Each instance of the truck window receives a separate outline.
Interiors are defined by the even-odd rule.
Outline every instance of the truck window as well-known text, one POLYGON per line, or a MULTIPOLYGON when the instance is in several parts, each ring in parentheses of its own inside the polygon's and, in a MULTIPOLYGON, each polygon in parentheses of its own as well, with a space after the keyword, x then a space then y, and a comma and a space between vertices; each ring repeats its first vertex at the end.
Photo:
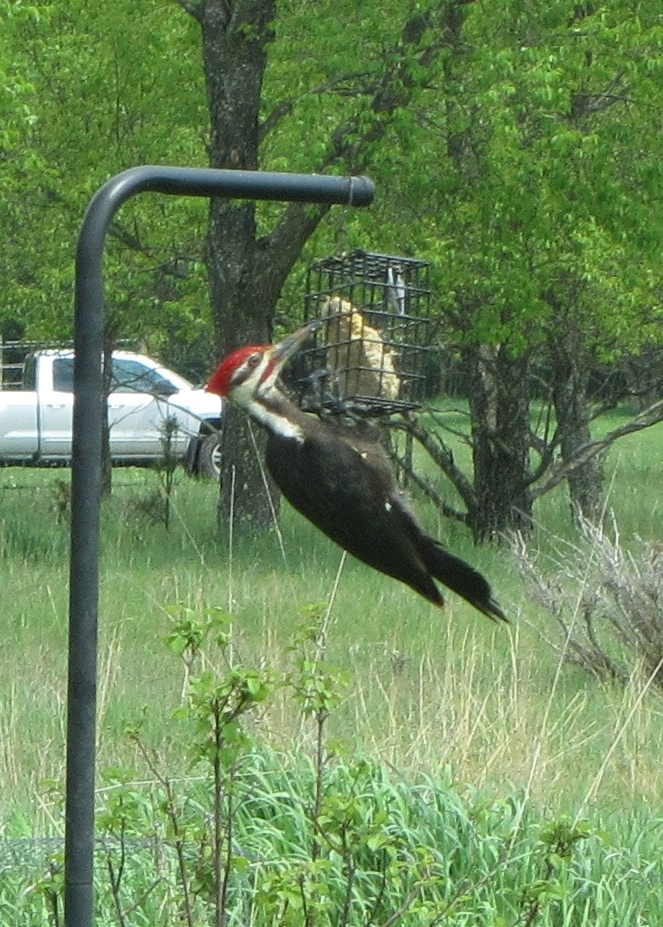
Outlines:
POLYGON ((57 392, 64 392, 73 393, 73 376, 74 362, 73 358, 56 358, 53 363, 53 389, 57 392))
POLYGON ((111 389, 115 392, 147 393, 162 396, 169 396, 178 390, 174 385, 157 371, 145 366, 138 361, 114 358, 111 389))

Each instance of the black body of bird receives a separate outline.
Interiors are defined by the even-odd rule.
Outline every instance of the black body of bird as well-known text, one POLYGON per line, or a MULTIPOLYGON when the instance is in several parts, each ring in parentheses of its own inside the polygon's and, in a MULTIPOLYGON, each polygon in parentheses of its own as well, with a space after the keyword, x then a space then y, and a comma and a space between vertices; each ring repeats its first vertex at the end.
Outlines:
POLYGON ((206 388, 236 403, 268 431, 266 464, 277 486, 292 506, 348 552, 379 571, 405 583, 434 604, 443 606, 444 600, 435 579, 454 591, 486 616, 507 621, 506 616, 493 597, 489 583, 477 570, 448 552, 422 528, 396 482, 386 454, 379 444, 364 440, 355 430, 338 427, 301 411, 283 393, 276 382, 281 368, 307 339, 311 328, 307 326, 275 345, 241 347, 221 363, 206 388))

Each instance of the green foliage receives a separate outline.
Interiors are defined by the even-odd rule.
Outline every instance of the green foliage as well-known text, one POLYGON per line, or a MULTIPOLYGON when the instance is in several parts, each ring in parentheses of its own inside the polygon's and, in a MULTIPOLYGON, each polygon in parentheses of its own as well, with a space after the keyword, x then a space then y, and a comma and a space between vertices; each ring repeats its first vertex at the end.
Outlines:
MULTIPOLYGON (((410 9, 394 1, 375 9, 354 3, 280 3, 263 86, 261 164, 265 169, 311 171, 334 166, 333 150, 340 132, 349 146, 362 144, 361 159, 378 181, 379 197, 371 213, 336 210, 304 256, 369 244, 376 250, 423 254, 437 262, 439 301, 457 338, 510 342, 517 351, 544 337, 555 311, 573 312, 606 356, 657 336, 659 262, 663 225, 656 205, 662 181, 658 121, 662 88, 661 26, 655 8, 613 1, 595 7, 540 1, 502 4, 498 10, 476 3, 460 4, 455 17, 446 21, 447 4, 427 2, 410 9), (382 111, 404 88, 414 89, 411 100, 382 111), (389 118, 384 133, 371 142, 371 127, 389 118)), ((93 191, 111 175, 136 163, 205 164, 209 128, 196 22, 174 3, 146 0, 101 5, 53 0, 38 5, 4 2, 0 70, 4 78, 0 225, 3 249, 3 319, 20 321, 29 334, 50 337, 70 333, 74 244, 84 205, 93 191)), ((154 346, 184 340, 197 362, 209 329, 203 262, 206 209, 200 202, 147 199, 127 205, 112 232, 107 265, 112 326, 124 336, 146 335, 154 346)), ((298 316, 302 281, 296 277, 284 290, 283 313, 298 316)), ((259 210, 261 232, 270 233, 283 207, 265 203, 259 210)))
POLYGON ((650 104, 662 94, 659 20, 636 4, 611 4, 588 8, 569 3, 502 4, 499 10, 469 3, 459 33, 450 36, 442 73, 435 74, 436 92, 425 91, 407 112, 406 130, 382 149, 374 170, 383 192, 371 214, 352 216, 352 224, 370 226, 372 234, 432 258, 438 266, 437 288, 454 339, 509 342, 518 352, 539 342, 565 313, 572 313, 593 345, 606 352, 638 347, 644 338, 658 337, 658 263, 663 227, 655 204, 661 184, 660 138, 650 104), (393 223, 395 213, 409 216, 409 221, 393 223))
MULTIPOLYGON (((179 606, 173 608, 167 648, 183 660, 186 688, 172 722, 187 729, 192 776, 178 780, 169 773, 161 756, 144 742, 144 716, 126 732, 146 766, 148 775, 133 767, 112 766, 104 770, 96 817, 99 839, 96 874, 97 921, 101 924, 167 925, 175 917, 187 925, 243 923, 316 927, 402 923, 415 927, 439 923, 463 926, 478 922, 491 926, 589 922, 599 927, 630 917, 655 919, 661 911, 659 896, 636 887, 637 876, 651 877, 658 858, 655 839, 640 846, 636 870, 627 845, 620 847, 585 823, 563 816, 538 820, 520 800, 463 796, 452 783, 420 777, 410 783, 360 755, 336 753, 280 756, 263 747, 251 729, 250 716, 272 696, 271 674, 231 665, 231 620, 214 610, 200 614, 179 606), (191 675, 192 665, 210 667, 220 659, 227 665, 191 675)), ((25 924, 58 923, 62 894, 61 860, 55 855, 48 860, 40 877, 27 886, 20 875, 0 887, 0 914, 13 903, 25 924)), ((318 646, 321 622, 312 637, 310 617, 292 651, 295 667, 288 680, 298 699, 315 674, 306 655, 312 641, 318 646)), ((303 706, 303 720, 309 719, 308 701, 303 706)))
MULTIPOLYGON (((4 259, 1 276, 6 297, 0 310, 0 320, 21 325, 26 337, 55 338, 71 335, 75 244, 84 209, 92 193, 111 176, 135 164, 161 162, 192 164, 205 159, 200 140, 204 105, 202 76, 191 51, 194 35, 192 25, 171 5, 149 0, 98 7, 84 2, 63 4, 52 1, 40 5, 38 15, 25 15, 19 2, 11 5, 4 35, 8 57, 0 55, 0 62, 17 88, 14 105, 7 112, 1 220, 4 259), (177 70, 160 67, 165 61, 178 61, 177 70), (137 21, 146 40, 137 42, 137 21)), ((178 202, 148 199, 129 204, 111 230, 106 265, 109 292, 108 323, 113 333, 150 340, 154 350, 163 342, 166 331, 194 345, 205 321, 201 246, 205 209, 198 201, 178 202)))
POLYGON ((287 679, 304 716, 317 718, 322 725, 331 712, 338 706, 343 687, 348 682, 343 673, 326 661, 327 637, 326 626, 329 606, 324 603, 309 606, 304 612, 302 623, 288 648, 294 656, 295 670, 287 679))

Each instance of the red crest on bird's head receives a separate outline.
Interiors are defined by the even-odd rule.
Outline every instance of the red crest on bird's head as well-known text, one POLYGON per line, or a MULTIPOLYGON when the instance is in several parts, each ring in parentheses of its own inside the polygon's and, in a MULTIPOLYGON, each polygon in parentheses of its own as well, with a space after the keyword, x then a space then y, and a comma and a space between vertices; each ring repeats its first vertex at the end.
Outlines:
POLYGON ((206 391, 224 397, 228 394, 231 386, 232 377, 235 372, 251 354, 261 353, 265 351, 266 346, 245 346, 236 350, 224 359, 213 374, 205 388, 206 391))
POLYGON ((282 367, 308 339, 319 323, 315 322, 307 325, 275 344, 242 347, 236 350, 223 360, 210 379, 206 387, 207 391, 223 397, 228 396, 231 390, 245 382, 252 385, 254 389, 271 388, 282 367), (251 382, 251 374, 260 366, 260 374, 255 382, 251 382), (267 362, 263 363, 266 357, 267 362))

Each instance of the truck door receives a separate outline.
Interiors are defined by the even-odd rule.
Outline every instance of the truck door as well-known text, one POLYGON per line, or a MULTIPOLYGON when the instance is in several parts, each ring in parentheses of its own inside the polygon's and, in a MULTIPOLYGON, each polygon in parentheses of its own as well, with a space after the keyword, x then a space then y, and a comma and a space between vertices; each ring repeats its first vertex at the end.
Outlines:
MULTIPOLYGON (((71 457, 72 449, 73 381, 73 371, 74 361, 73 357, 53 357, 52 362, 52 390, 44 388, 40 383, 37 391, 39 430, 39 455, 43 457, 67 459, 71 457)), ((39 359, 41 364, 45 364, 47 359, 45 356, 39 359)), ((44 373, 44 379, 48 378, 44 373)))
MULTIPOLYGON (((113 357, 112 390, 109 399, 110 444, 112 457, 127 459, 141 459, 158 458, 163 455, 163 429, 165 420, 172 412, 167 398, 177 391, 175 386, 158 372, 135 359, 113 357)), ((177 432, 174 437, 174 452, 181 455, 189 440, 184 434, 177 432)))

